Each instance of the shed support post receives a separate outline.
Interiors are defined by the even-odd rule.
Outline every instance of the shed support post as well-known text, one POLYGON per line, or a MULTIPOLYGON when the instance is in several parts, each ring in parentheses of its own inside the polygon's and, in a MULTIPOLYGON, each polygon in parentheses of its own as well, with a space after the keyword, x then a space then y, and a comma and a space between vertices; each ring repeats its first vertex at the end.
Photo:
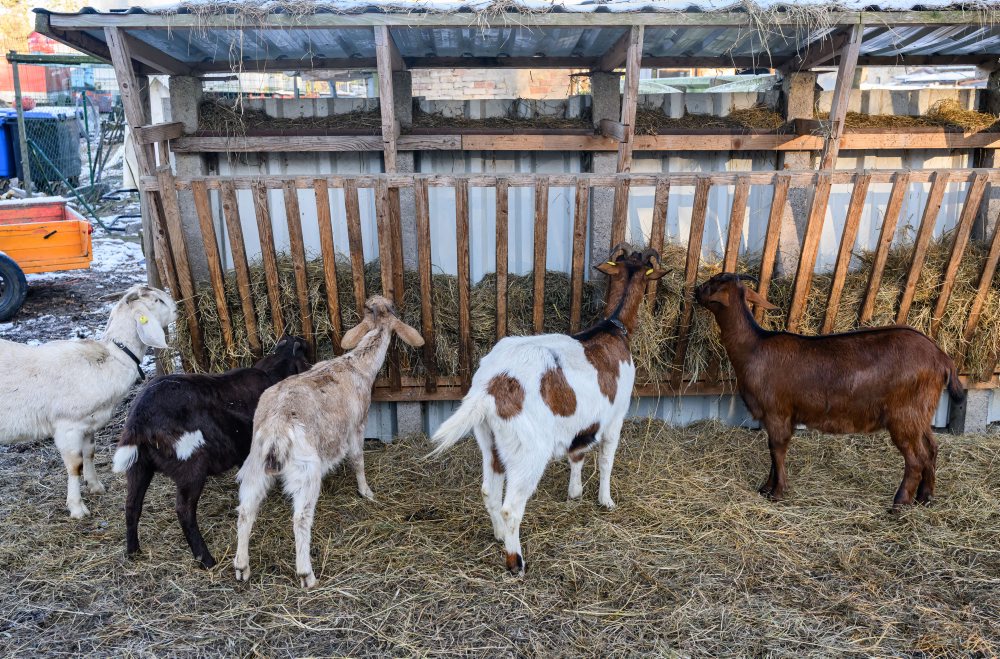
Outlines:
MULTIPOLYGON (((792 187, 788 192, 779 235, 778 264, 777 275, 787 275, 795 272, 802 241, 809 215, 810 195, 808 188, 792 187)), ((813 119, 815 109, 817 74, 808 72, 795 72, 785 76, 782 87, 783 110, 785 120, 790 122, 799 119, 813 119)), ((809 151, 788 151, 777 153, 778 168, 785 170, 806 170, 813 169, 813 154, 809 151)))
MULTIPOLYGON (((611 238, 612 217, 615 200, 614 188, 595 188, 591 189, 590 200, 591 209, 590 228, 590 263, 599 263, 607 257, 611 238)), ((620 74, 600 72, 592 72, 590 76, 592 96, 592 117, 595 128, 599 128, 601 120, 606 119, 617 121, 621 116, 620 74)), ((594 151, 592 155, 592 172, 596 174, 612 174, 617 171, 618 153, 612 152, 594 151)))
MULTIPOLYGON (((171 121, 184 123, 184 133, 192 133, 198 129, 198 113, 202 98, 202 82, 199 78, 187 76, 171 76, 169 80, 171 121)), ((178 202, 181 214, 184 238, 193 275, 195 282, 208 280, 208 268, 204 250, 193 197, 189 194, 178 194, 178 202)), ((208 174, 204 154, 184 154, 176 153, 174 157, 174 176, 202 176, 208 174)))
MULTIPOLYGON (((978 240, 987 240, 992 236, 1000 215, 1000 185, 989 182, 979 214, 974 225, 972 236, 978 240)), ((987 86, 979 91, 979 110, 993 114, 1000 114, 1000 70, 989 71, 987 86)), ((1000 167, 1000 152, 996 149, 978 149, 972 166, 987 168, 995 168, 1000 167)))
POLYGON ((19 73, 18 63, 14 61, 10 63, 15 96, 15 103, 18 133, 19 147, 22 170, 22 178, 19 182, 26 195, 29 197, 33 195, 30 167, 30 160, 23 106, 19 73))

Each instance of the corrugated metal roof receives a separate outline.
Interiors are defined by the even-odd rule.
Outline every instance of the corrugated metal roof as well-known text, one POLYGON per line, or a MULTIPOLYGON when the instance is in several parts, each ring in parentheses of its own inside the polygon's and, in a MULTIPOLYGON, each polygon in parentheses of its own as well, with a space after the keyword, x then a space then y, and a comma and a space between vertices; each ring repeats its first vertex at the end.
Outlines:
MULTIPOLYGON (((667 0, 655 3, 628 0, 620 2, 522 0, 520 4, 426 0, 404 4, 396 0, 345 0, 293 5, 308 10, 289 15, 288 3, 191 2, 169 7, 102 12, 87 8, 66 15, 39 10, 39 30, 100 57, 106 25, 122 27, 134 41, 133 56, 147 67, 173 73, 199 71, 324 68, 364 68, 374 66, 375 42, 371 24, 385 21, 402 57, 413 67, 472 67, 495 66, 588 68, 613 47, 631 23, 644 24, 643 66, 775 67, 793 61, 807 49, 862 18, 862 14, 827 13, 857 4, 852 0, 834 5, 816 0, 802 0, 794 5, 764 1, 759 4, 776 12, 768 21, 729 0, 667 0), (490 13, 501 5, 506 13, 490 13)), ((888 0, 876 10, 899 12, 920 7, 920 11, 895 14, 880 14, 865 29, 861 63, 995 63, 1000 55, 1000 25, 990 22, 1000 11, 1000 2, 978 3, 956 11, 953 2, 888 0), (925 12, 931 6, 951 8, 951 12, 925 12)))

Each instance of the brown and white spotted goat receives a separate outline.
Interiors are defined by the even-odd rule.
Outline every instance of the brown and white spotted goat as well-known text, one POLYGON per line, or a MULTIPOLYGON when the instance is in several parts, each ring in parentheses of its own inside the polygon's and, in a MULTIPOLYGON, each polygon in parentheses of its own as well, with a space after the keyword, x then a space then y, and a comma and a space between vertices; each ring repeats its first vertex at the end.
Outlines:
POLYGON ((776 308, 752 289, 746 288, 741 280, 754 278, 723 272, 696 288, 696 300, 713 313, 719 325, 722 341, 737 376, 738 390, 753 417, 759 420, 767 431, 772 462, 770 474, 758 491, 771 498, 780 499, 786 491, 785 457, 793 429, 798 423, 828 433, 874 432, 885 427, 905 459, 905 473, 894 499, 894 508, 917 501, 928 503, 934 494, 937 445, 930 425, 944 387, 955 402, 965 398, 953 361, 932 340, 909 326, 895 326, 867 329, 831 335, 811 336, 763 330, 748 309, 747 301, 769 308, 776 308))
POLYGON ((608 261, 595 267, 610 277, 609 300, 612 313, 593 327, 575 336, 559 334, 504 338, 485 356, 459 409, 434 434, 433 441, 440 444, 431 455, 441 454, 472 430, 483 455, 483 497, 492 522, 495 538, 505 544, 507 569, 516 575, 525 573, 519 531, 526 503, 533 494, 549 462, 568 455, 570 463, 569 498, 582 496, 582 467, 585 451, 597 444, 601 445, 599 503, 610 509, 615 506, 610 489, 610 478, 621 427, 630 402, 635 372, 629 348, 629 334, 635 329, 637 314, 648 282, 666 275, 654 250, 638 252, 623 244, 614 249, 608 261))
POLYGON ((418 331, 399 320, 390 301, 379 295, 366 301, 363 321, 343 335, 342 346, 353 351, 335 359, 319 362, 310 371, 287 379, 265 392, 260 400, 254 420, 254 433, 250 454, 239 473, 240 495, 238 526, 238 543, 234 564, 237 580, 249 580, 249 538, 258 510, 277 476, 283 480, 285 492, 293 499, 293 522, 296 550, 296 569, 302 587, 312 587, 316 581, 310 561, 311 528, 323 476, 347 458, 354 468, 359 495, 371 500, 375 497, 365 478, 363 451, 363 434, 370 406, 373 383, 383 363, 393 332, 413 348, 423 346, 423 340, 418 331))

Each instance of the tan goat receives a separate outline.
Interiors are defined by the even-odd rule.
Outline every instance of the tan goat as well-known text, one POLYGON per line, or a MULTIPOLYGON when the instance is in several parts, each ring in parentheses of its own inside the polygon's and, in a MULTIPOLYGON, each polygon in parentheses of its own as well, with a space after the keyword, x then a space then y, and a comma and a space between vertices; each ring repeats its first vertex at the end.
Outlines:
POLYGON ((355 470, 359 495, 371 500, 375 497, 365 478, 363 455, 363 433, 367 419, 373 383, 384 361, 393 331, 413 348, 423 346, 423 340, 418 331, 399 320, 390 301, 379 295, 366 301, 363 321, 344 335, 342 345, 351 352, 338 358, 317 363, 307 372, 290 377, 266 390, 260 399, 254 418, 254 433, 250 453, 236 478, 240 481, 238 532, 238 545, 234 564, 237 580, 249 580, 248 541, 260 506, 277 476, 282 478, 285 491, 293 500, 293 524, 296 548, 296 570, 303 587, 312 587, 316 581, 310 561, 311 528, 323 476, 347 457, 355 470))

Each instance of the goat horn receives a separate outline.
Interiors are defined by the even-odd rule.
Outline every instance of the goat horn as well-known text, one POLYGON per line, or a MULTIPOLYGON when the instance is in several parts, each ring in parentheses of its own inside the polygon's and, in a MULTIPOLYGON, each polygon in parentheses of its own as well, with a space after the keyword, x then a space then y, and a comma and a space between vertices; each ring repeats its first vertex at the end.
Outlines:
POLYGON ((611 249, 608 260, 611 261, 616 261, 620 255, 627 255, 632 249, 630 244, 626 242, 623 242, 616 245, 611 249))
POLYGON ((759 280, 755 277, 751 275, 745 274, 737 274, 736 276, 738 280, 745 281, 750 281, 755 285, 759 285, 759 280))
POLYGON ((648 248, 643 251, 642 256, 644 262, 649 262, 653 265, 658 266, 660 265, 660 255, 654 248, 648 248), (655 264, 650 262, 655 258, 655 264))

